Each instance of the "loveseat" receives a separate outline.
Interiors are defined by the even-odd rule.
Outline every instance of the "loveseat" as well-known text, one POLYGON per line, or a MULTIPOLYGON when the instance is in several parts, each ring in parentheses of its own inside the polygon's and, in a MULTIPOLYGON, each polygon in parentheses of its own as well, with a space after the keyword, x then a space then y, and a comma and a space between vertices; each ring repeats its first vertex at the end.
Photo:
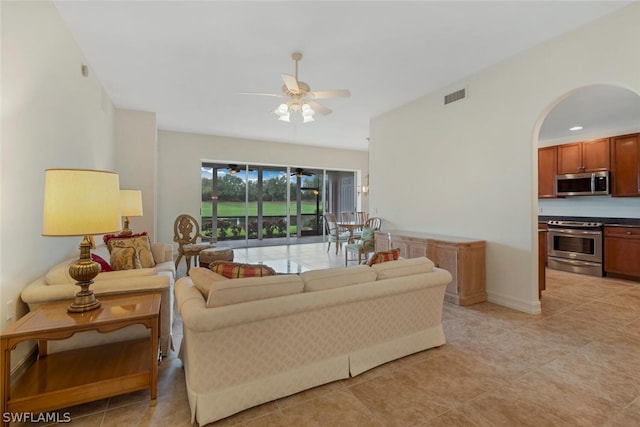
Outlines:
POLYGON ((323 384, 357 375, 374 367, 407 355, 444 344, 445 338, 441 322, 445 288, 452 278, 449 272, 434 267, 433 262, 424 257, 386 262, 381 264, 308 271, 301 274, 229 279, 203 268, 192 268, 189 277, 179 278, 175 287, 177 306, 183 321, 183 337, 180 354, 185 370, 186 384, 192 419, 203 425, 263 403, 323 384))
MULTIPOLYGON (((160 335, 160 343, 162 354, 166 355, 172 347, 172 337, 171 328, 173 317, 175 268, 173 261, 173 244, 150 243, 150 248, 155 266, 151 267, 117 271, 100 272, 90 287, 98 298, 102 295, 123 294, 157 290, 161 292, 160 335)), ((69 265, 77 261, 78 255, 73 258, 67 259, 51 268, 45 275, 38 278, 24 288, 20 298, 32 309, 43 303, 60 300, 73 300, 74 296, 80 289, 68 272, 69 265)), ((103 334, 94 331, 79 333, 68 339, 59 341, 49 341, 47 350, 52 353, 74 348, 85 347, 111 342, 126 340, 148 335, 148 330, 142 325, 135 325, 107 334, 103 334)), ((97 255, 102 262, 110 260, 110 251, 104 243, 91 250, 92 256, 97 255)))

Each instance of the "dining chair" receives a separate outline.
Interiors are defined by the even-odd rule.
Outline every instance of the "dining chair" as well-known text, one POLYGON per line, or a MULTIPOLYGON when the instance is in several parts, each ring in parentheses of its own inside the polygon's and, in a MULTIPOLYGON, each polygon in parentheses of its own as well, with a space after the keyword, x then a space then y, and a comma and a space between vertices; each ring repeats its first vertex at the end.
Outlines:
POLYGON ((354 261, 357 259, 358 265, 362 263, 363 257, 366 259, 368 253, 375 252, 375 228, 364 227, 360 239, 351 239, 345 246, 345 267, 347 266, 349 261, 354 261), (356 253, 357 258, 349 258, 349 253, 356 253))
POLYGON ((364 225, 366 222, 368 218, 368 213, 363 211, 357 211, 355 214, 355 220, 354 222, 361 225, 354 228, 353 231, 353 237, 361 238, 364 225))
POLYGON ((198 242, 200 235, 200 227, 198 221, 190 215, 186 214, 180 214, 174 222, 174 235, 173 239, 178 245, 178 255, 175 262, 176 271, 183 255, 185 258, 187 269, 187 275, 190 269, 192 256, 194 259, 194 265, 198 265, 197 259, 201 251, 215 247, 214 244, 198 242))
POLYGON ((353 221, 353 213, 348 211, 340 211, 339 214, 340 222, 345 223, 353 221))
POLYGON ((335 214, 331 213, 325 213, 323 216, 326 230, 328 238, 328 242, 327 253, 329 250, 332 242, 335 243, 336 249, 336 255, 338 252, 338 250, 342 248, 342 243, 346 243, 350 239, 351 233, 347 230, 342 230, 338 225, 337 220, 335 214))

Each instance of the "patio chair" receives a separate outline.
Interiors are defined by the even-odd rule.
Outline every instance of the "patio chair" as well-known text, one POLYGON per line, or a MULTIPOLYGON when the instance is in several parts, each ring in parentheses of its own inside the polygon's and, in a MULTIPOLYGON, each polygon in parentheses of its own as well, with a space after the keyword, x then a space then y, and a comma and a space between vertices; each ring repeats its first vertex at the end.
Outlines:
POLYGON ((323 217, 328 238, 328 242, 327 253, 329 250, 332 242, 335 243, 336 249, 336 255, 338 252, 338 250, 342 248, 342 243, 346 243, 352 234, 347 230, 343 230, 338 227, 336 218, 333 213, 325 213, 323 217))
POLYGON ((188 274, 191 266, 191 258, 194 257, 194 265, 198 265, 198 257, 201 251, 215 247, 214 244, 198 242, 200 235, 200 228, 199 224, 195 218, 187 214, 181 214, 176 219, 174 223, 174 236, 173 240, 178 244, 178 255, 175 262, 175 268, 178 269, 179 262, 184 255, 188 274))

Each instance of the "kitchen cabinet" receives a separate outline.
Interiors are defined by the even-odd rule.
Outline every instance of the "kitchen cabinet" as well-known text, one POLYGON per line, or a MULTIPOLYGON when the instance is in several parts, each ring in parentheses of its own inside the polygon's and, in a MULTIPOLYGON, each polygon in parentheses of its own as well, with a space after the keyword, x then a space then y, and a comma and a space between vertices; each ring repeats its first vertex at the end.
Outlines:
POLYGON ((583 173, 601 171, 608 171, 610 168, 610 138, 602 138, 597 140, 563 144, 558 146, 557 174, 568 174, 583 173))
POLYGON ((555 187, 555 177, 557 169, 557 146, 538 148, 538 198, 556 198, 555 187))
POLYGON ((615 197, 636 197, 640 196, 640 134, 631 134, 611 138, 612 161, 611 180, 611 194, 615 197))
POLYGON ((487 300, 486 287, 485 242, 481 241, 456 237, 406 231, 376 231, 375 236, 376 251, 384 251, 394 248, 399 248, 401 257, 408 258, 426 256, 434 262, 435 266, 449 271, 454 279, 447 287, 444 300, 459 305, 470 305, 487 300))
POLYGON ((604 270, 607 276, 615 276, 637 280, 640 279, 640 238, 640 227, 608 226, 604 226, 604 270))

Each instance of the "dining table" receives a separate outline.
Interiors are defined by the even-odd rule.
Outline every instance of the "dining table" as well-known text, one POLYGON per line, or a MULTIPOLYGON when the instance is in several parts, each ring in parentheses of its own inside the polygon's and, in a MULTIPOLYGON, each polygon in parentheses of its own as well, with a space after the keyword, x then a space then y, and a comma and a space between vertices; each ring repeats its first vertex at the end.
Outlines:
POLYGON ((339 228, 346 229, 349 231, 350 235, 350 240, 352 239, 354 234, 354 230, 363 228, 364 224, 363 222, 353 221, 347 221, 345 222, 338 222, 336 223, 339 228))

